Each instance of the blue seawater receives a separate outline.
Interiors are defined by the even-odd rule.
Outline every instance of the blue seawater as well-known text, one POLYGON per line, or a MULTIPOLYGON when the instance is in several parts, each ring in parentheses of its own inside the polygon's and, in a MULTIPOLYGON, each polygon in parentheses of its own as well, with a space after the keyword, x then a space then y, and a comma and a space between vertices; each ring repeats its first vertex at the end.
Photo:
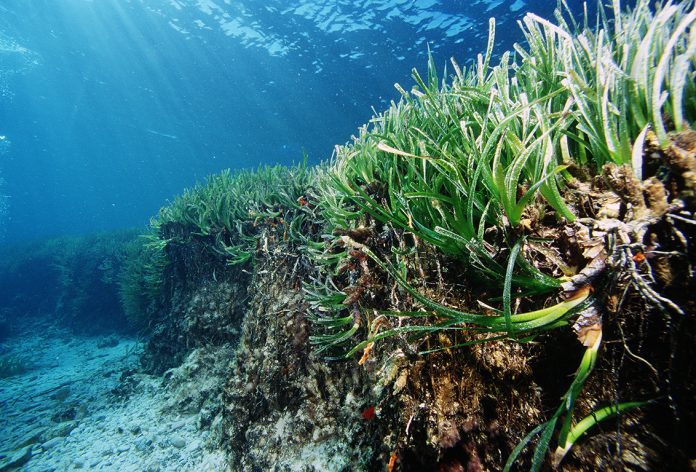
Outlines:
POLYGON ((313 164, 330 157, 334 145, 346 142, 359 126, 399 96, 393 85, 397 81, 409 89, 411 68, 425 69, 429 47, 442 71, 452 56, 464 65, 485 49, 489 17, 497 18, 496 51, 501 52, 522 38, 516 23, 528 10, 550 18, 557 0, 336 0, 325 2, 302 0, 69 0, 47 1, 4 0, 0 6, 0 172, 4 179, 0 192, 0 213, 6 243, 51 235, 144 225, 156 210, 184 188, 224 168, 254 167, 261 163, 288 163, 300 161, 305 151, 313 164))

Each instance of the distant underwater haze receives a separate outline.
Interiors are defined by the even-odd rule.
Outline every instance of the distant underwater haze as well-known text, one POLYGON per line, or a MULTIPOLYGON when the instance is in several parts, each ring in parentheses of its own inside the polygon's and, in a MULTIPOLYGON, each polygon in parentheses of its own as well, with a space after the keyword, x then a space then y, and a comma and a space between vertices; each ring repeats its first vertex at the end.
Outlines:
POLYGON ((429 49, 442 72, 452 56, 464 66, 485 50, 489 17, 497 18, 496 51, 510 49, 522 37, 515 21, 529 10, 550 18, 556 0, 495 0, 461 1, 416 0, 311 2, 306 0, 281 1, 177 0, 68 0, 46 1, 4 0, 0 6, 0 133, 11 146, 0 154, 0 222, 8 242, 61 234, 146 225, 150 216, 182 190, 225 168, 247 168, 265 164, 300 162, 305 152, 311 164, 330 158, 335 145, 344 143, 377 111, 400 97, 393 83, 411 88, 411 67, 424 70, 429 49))

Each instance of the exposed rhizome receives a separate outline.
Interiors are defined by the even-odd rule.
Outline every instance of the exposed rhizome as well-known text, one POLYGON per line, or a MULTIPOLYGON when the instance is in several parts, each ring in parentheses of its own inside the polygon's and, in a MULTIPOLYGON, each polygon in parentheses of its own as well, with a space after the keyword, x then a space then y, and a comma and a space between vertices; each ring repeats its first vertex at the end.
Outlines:
MULTIPOLYGON (((568 470, 653 470, 657 468, 688 469, 693 458, 695 421, 693 408, 696 392, 695 377, 690 359, 694 356, 694 279, 693 222, 696 154, 696 133, 690 131, 672 136, 670 146, 662 149, 649 134, 646 143, 640 180, 630 168, 608 165, 589 176, 571 169, 578 178, 569 182, 564 196, 579 218, 570 224, 530 208, 523 221, 524 256, 553 277, 566 276, 563 286, 566 295, 590 286, 594 300, 591 320, 571 316, 567 326, 552 329, 530 339, 493 340, 455 349, 449 347, 494 336, 470 330, 440 330, 429 333, 407 331, 364 345, 349 362, 358 362, 375 385, 377 421, 385 422, 382 457, 389 470, 500 470, 518 442, 557 407, 575 372, 583 352, 582 337, 587 329, 601 330, 603 338, 596 365, 577 400, 573 416, 577 420, 604 406, 630 401, 645 402, 642 406, 595 425, 570 451, 558 467, 568 470)), ((333 276, 333 282, 348 295, 344 303, 360 323, 361 340, 410 324, 424 324, 411 314, 428 311, 367 255, 365 249, 383 260, 391 260, 419 292, 435 302, 468 312, 491 313, 501 306, 493 284, 479 278, 456 259, 442 255, 406 231, 383 226, 366 216, 360 228, 338 232, 337 251, 348 249, 349 256, 333 276)), ((546 297, 520 296, 514 308, 521 312, 554 304, 558 294, 546 297)), ((526 469, 531 459, 533 441, 512 468, 526 469)), ((504 247, 499 229, 485 234, 492 247, 504 247)), ((364 189, 378 199, 383 188, 364 189)), ((505 261, 505 249, 495 256, 505 261)), ((442 321, 435 316, 426 323, 442 321)))

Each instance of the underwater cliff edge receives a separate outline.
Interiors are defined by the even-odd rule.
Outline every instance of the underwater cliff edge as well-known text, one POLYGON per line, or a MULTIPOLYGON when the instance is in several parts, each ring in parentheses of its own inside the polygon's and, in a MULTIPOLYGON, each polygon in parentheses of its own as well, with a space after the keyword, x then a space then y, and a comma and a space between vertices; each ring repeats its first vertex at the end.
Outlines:
POLYGON ((338 147, 331 162, 317 167, 262 167, 254 171, 225 172, 184 193, 154 219, 148 248, 159 261, 140 269, 159 285, 137 313, 155 321, 145 364, 159 372, 179 362, 192 350, 237 344, 212 425, 229 455, 230 470, 295 470, 300 461, 309 470, 479 470, 563 468, 567 470, 688 470, 693 464, 695 412, 693 247, 696 134, 691 128, 696 111, 694 5, 665 4, 653 11, 641 0, 630 12, 606 12, 595 29, 558 11, 554 22, 529 14, 521 24, 528 42, 492 65, 495 23, 491 20, 489 46, 473 68, 463 69, 452 61, 454 76, 441 80, 431 61, 424 76, 414 70, 414 88, 400 90, 403 98, 359 130, 351 143, 338 147))
MULTIPOLYGON (((424 73, 414 69, 411 89, 396 85, 402 99, 374 118, 322 165, 271 166, 223 172, 184 192, 152 219, 149 231, 137 238, 128 232, 95 250, 114 253, 108 264, 76 246, 62 252, 84 254, 82 260, 119 299, 122 310, 110 319, 120 329, 127 321, 146 338, 140 370, 160 376, 171 395, 167 408, 196 415, 195 427, 208 432, 207 448, 225 452, 228 470, 346 471, 621 470, 693 470, 696 463, 696 293, 694 244, 696 200, 696 10, 693 1, 652 6, 643 0, 627 11, 615 0, 592 23, 572 17, 562 2, 553 20, 528 14, 520 24, 527 42, 506 53, 494 51, 496 21, 491 20, 487 49, 469 69, 452 60, 450 75, 443 77, 431 59, 424 73)), ((119 398, 133 395, 134 370, 120 376, 119 398)), ((72 304, 62 311, 68 324, 91 325, 72 304)), ((72 283, 82 268, 64 263, 63 278, 72 283)), ((79 283, 79 303, 97 303, 79 283)))

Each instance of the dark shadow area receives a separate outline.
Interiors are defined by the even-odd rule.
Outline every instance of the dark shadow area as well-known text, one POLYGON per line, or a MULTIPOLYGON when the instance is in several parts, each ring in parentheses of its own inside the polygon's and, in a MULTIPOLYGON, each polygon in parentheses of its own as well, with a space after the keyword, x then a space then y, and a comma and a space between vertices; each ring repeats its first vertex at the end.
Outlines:
POLYGON ((24 322, 44 318, 66 327, 80 334, 95 335, 113 332, 126 332, 130 329, 119 298, 119 274, 126 258, 129 244, 138 236, 136 231, 126 230, 122 231, 80 236, 66 236, 10 246, 0 250, 0 340, 11 336, 24 322))

